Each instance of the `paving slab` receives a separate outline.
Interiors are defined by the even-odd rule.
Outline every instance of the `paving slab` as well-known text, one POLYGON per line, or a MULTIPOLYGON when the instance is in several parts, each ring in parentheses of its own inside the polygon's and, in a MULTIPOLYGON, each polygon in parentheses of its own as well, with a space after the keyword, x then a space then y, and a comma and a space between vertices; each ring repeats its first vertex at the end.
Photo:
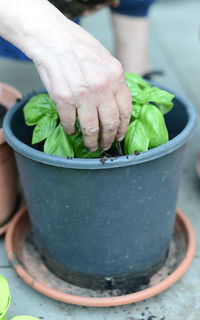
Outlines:
POLYGON ((22 62, 5 58, 0 58, 0 81, 3 82, 7 83, 14 86, 24 94, 26 94, 32 92, 32 91, 43 87, 43 85, 37 72, 36 69, 32 63, 26 62, 22 62))

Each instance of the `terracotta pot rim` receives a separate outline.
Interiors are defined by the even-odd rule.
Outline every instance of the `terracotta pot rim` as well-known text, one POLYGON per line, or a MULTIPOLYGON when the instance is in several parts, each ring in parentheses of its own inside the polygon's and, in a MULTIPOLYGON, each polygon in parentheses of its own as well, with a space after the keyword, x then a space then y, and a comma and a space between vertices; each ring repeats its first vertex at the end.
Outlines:
POLYGON ((152 287, 140 291, 135 293, 127 294, 123 296, 101 298, 97 298, 77 296, 59 292, 44 285, 40 283, 35 279, 18 263, 16 263, 15 254, 12 243, 12 238, 16 227, 20 219, 24 216, 26 211, 26 207, 24 205, 18 212, 13 219, 9 225, 8 230, 6 234, 6 250, 9 261, 10 261, 19 277, 30 286, 42 294, 59 301, 72 304, 84 306, 103 307, 115 306, 124 305, 143 300, 151 297, 158 294, 171 286, 181 278, 188 268, 192 261, 194 256, 195 250, 195 236, 193 228, 189 220, 180 209, 177 209, 176 213, 181 222, 183 232, 187 240, 188 245, 186 254, 183 260, 174 272, 165 279, 160 282, 152 287))
MULTIPOLYGON (((15 96, 16 96, 16 99, 21 99, 22 97, 22 95, 19 90, 18 90, 12 86, 8 84, 1 82, 0 83, 0 91, 2 86, 3 87, 7 89, 9 91, 15 96)), ((6 142, 5 141, 4 135, 3 128, 0 128, 0 145, 1 145, 6 142)), ((0 96, 0 104, 2 104, 8 111, 12 106, 12 105, 5 103, 5 101, 1 99, 1 94, 0 96)))

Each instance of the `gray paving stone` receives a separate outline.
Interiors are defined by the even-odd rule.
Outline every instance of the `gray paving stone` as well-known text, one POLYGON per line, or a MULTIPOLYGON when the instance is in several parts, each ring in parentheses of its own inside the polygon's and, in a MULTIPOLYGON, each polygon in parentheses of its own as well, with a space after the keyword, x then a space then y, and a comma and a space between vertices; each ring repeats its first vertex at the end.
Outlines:
POLYGON ((4 58, 0 58, 0 81, 3 82, 7 83, 14 86, 24 94, 26 94, 32 92, 32 91, 43 87, 39 76, 33 64, 28 62, 13 61, 9 59, 4 58))

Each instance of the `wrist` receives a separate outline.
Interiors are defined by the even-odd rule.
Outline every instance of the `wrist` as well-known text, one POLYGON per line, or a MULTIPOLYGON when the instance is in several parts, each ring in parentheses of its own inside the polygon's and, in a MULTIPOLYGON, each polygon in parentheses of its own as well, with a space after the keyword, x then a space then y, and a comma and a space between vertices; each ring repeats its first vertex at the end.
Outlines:
POLYGON ((0 0, 0 35, 20 49, 31 59, 36 60, 41 56, 45 55, 44 51, 48 51, 48 46, 54 36, 54 33, 59 31, 62 24, 71 23, 57 9, 46 0, 20 0, 16 1, 10 0, 0 0))

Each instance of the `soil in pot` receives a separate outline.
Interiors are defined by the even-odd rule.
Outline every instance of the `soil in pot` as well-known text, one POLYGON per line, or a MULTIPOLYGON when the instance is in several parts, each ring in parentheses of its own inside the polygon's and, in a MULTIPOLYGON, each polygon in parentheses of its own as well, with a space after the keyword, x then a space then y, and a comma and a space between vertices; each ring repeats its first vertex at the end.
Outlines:
POLYGON ((4 106, 0 104, 0 130, 2 128, 3 120, 4 117, 7 111, 5 107, 4 106))

